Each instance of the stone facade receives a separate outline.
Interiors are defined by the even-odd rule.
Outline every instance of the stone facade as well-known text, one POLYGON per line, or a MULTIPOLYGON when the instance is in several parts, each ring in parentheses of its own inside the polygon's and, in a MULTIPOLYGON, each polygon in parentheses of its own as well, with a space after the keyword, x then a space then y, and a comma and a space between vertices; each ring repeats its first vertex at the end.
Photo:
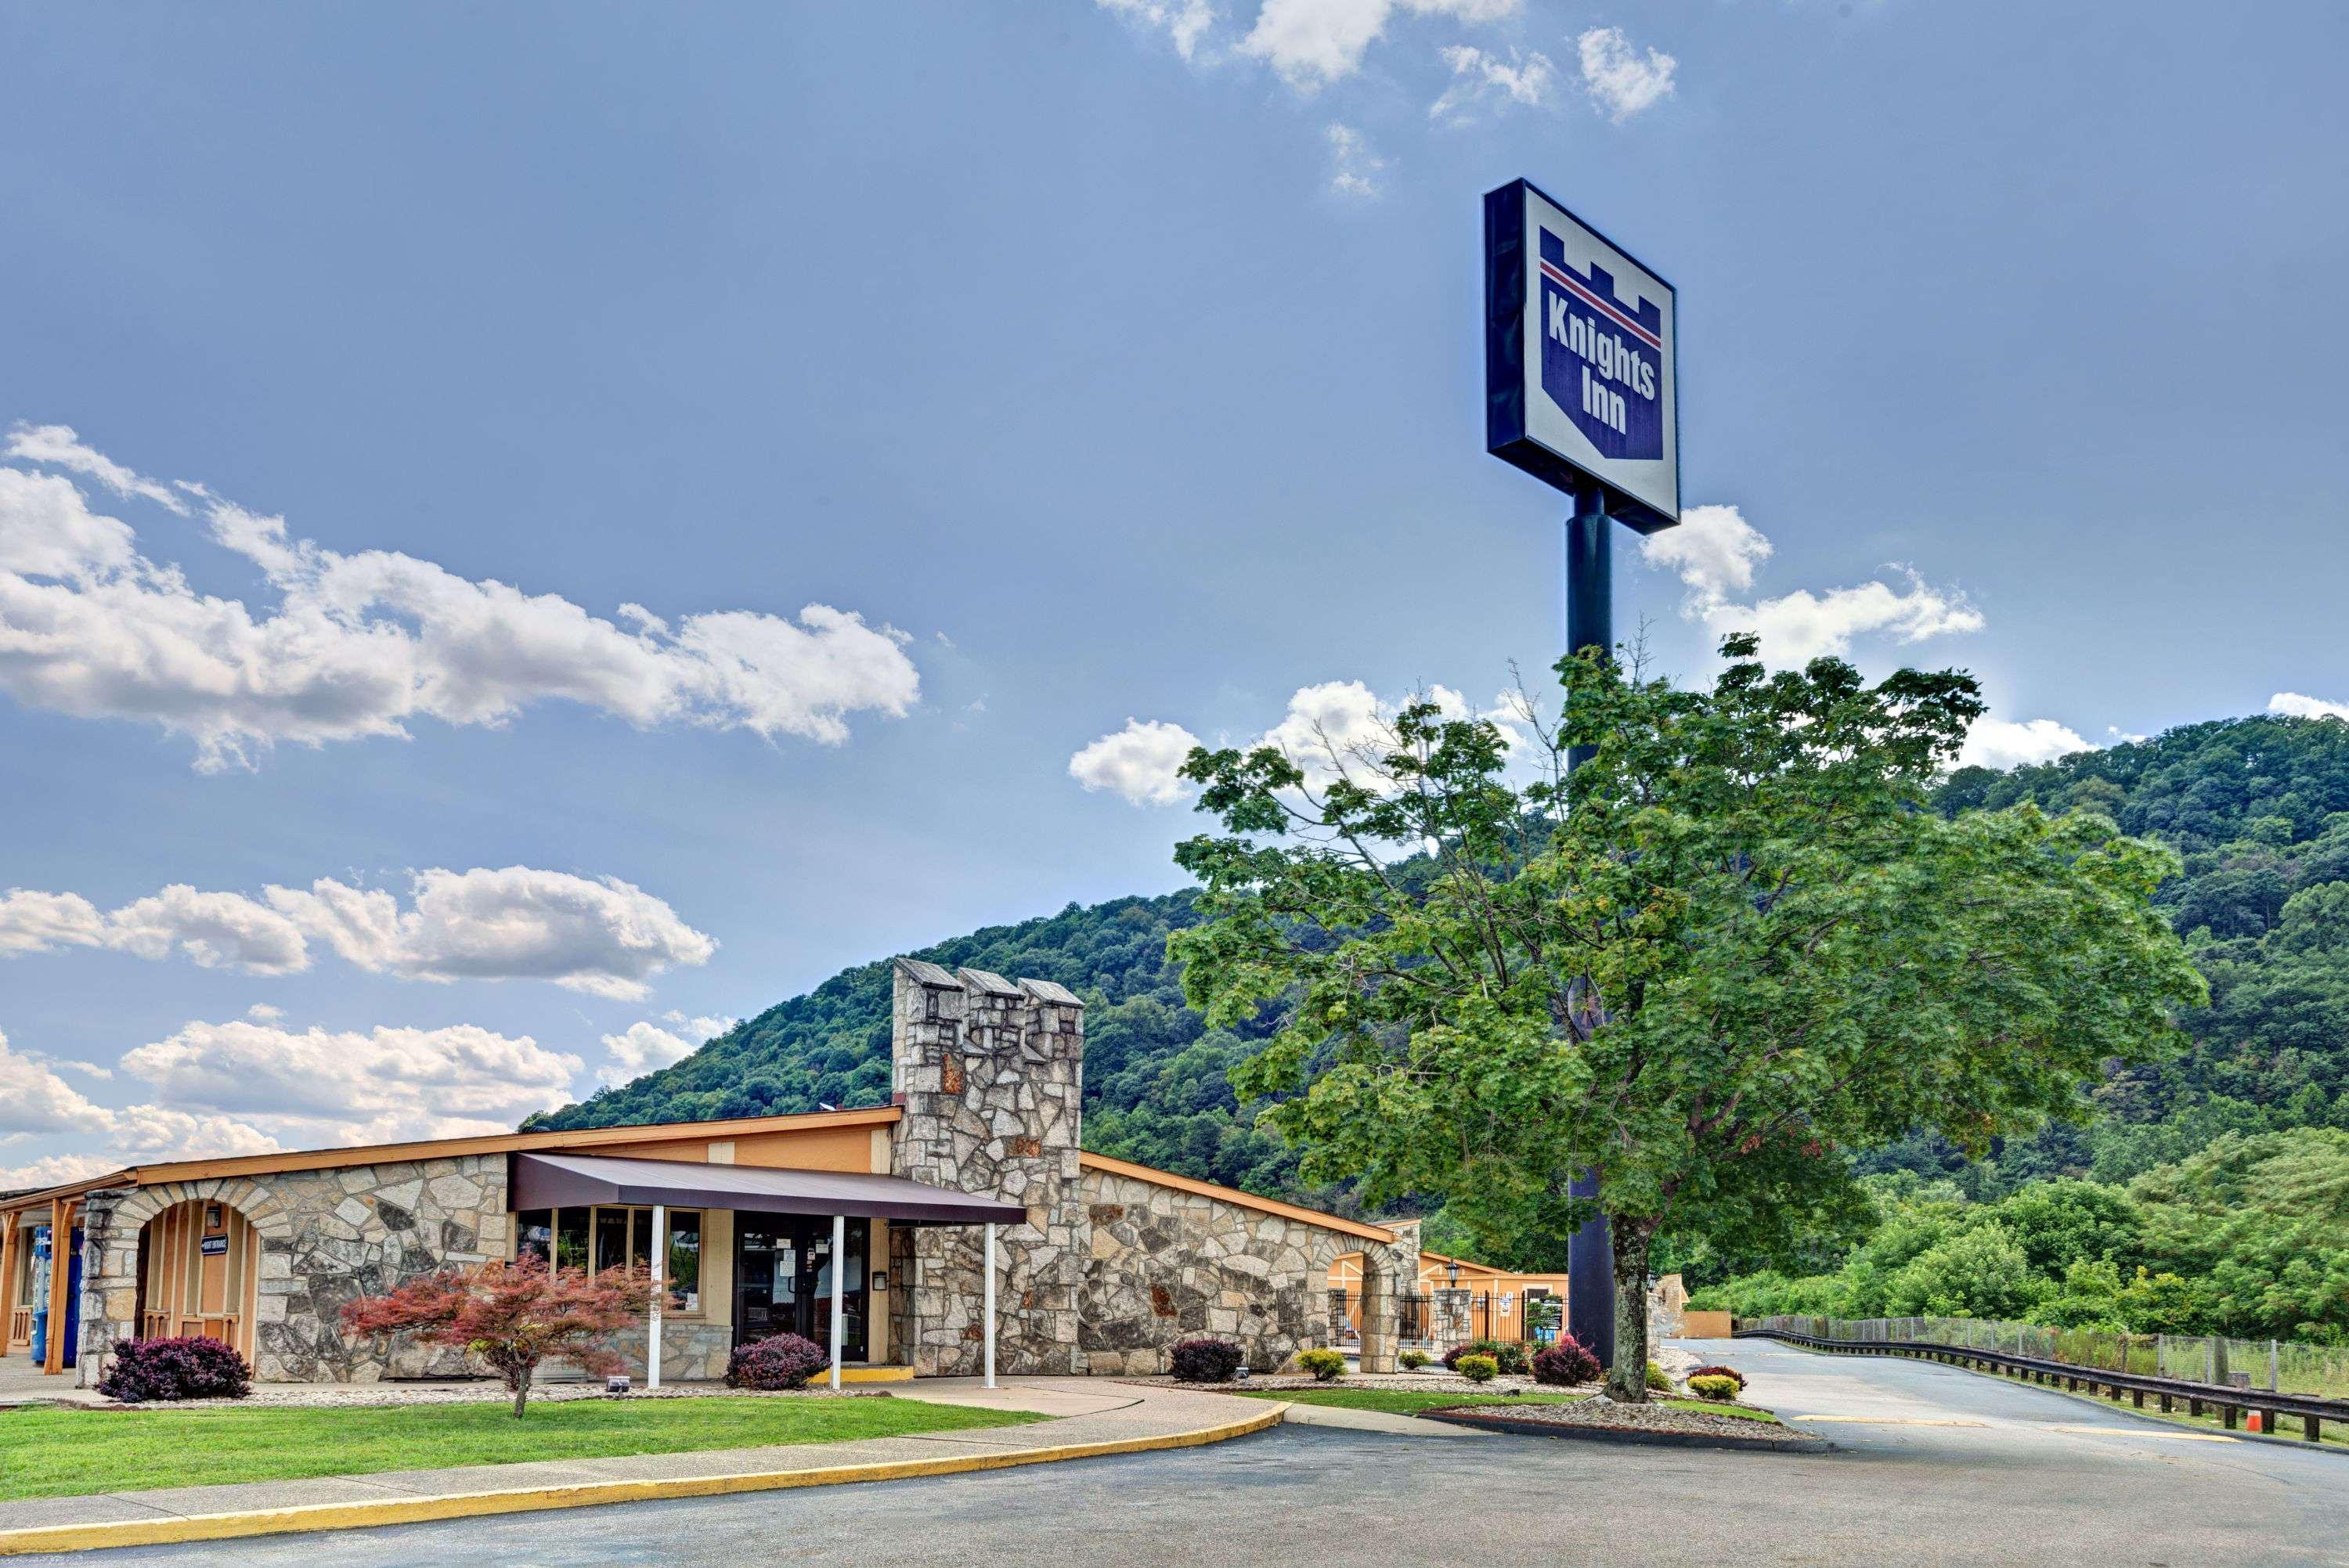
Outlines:
POLYGON ((1324 1228, 1138 1179, 1089 1170, 1081 1181, 1090 1231, 1078 1331, 1087 1369, 1095 1373, 1142 1374, 1166 1371, 1164 1351, 1175 1341, 1196 1334, 1229 1338, 1244 1345, 1252 1368, 1271 1371, 1301 1349, 1333 1345, 1328 1274, 1336 1254, 1358 1243, 1324 1228))
MULTIPOLYGON (((662 1333, 662 1376, 664 1382, 716 1381, 724 1378, 732 1350, 733 1326, 730 1324, 685 1319, 672 1315, 665 1317, 662 1333)), ((612 1335, 609 1346, 626 1362, 626 1370, 640 1380, 646 1376, 648 1333, 644 1327, 635 1327, 612 1335)))
MULTIPOLYGON (((1252 1367, 1271 1370, 1302 1349, 1334 1344, 1327 1279, 1337 1253, 1363 1253, 1361 1362, 1367 1371, 1392 1368, 1396 1295, 1418 1277, 1415 1227, 1389 1245, 1173 1183, 1081 1165, 1083 1004, 1057 984, 900 959, 895 966, 892 1088, 904 1113, 888 1133, 890 1171, 936 1187, 997 1197, 1026 1212, 998 1230, 997 1369, 1005 1374, 1156 1373, 1175 1339, 1204 1333, 1239 1341, 1252 1367)), ((86 1196, 82 1379, 95 1382, 113 1341, 137 1334, 140 1233, 163 1210, 190 1199, 222 1202, 243 1215, 259 1237, 253 1360, 260 1380, 356 1382, 473 1373, 462 1352, 420 1346, 404 1336, 346 1336, 338 1316, 344 1305, 440 1268, 509 1258, 514 1243, 504 1154, 470 1154, 94 1191, 86 1196)), ((972 1375, 983 1367, 983 1233, 979 1226, 887 1226, 886 1357, 925 1375, 972 1375)), ((732 1340, 730 1324, 673 1317, 664 1322, 662 1377, 681 1382, 722 1377, 732 1340)), ((641 1327, 617 1336, 615 1346, 641 1376, 647 1338, 641 1327)), ((714 1210, 706 1234, 723 1249, 732 1227, 714 1210)))
MULTIPOLYGON (((997 1369, 1005 1373, 1066 1374, 1080 1371, 1077 1301, 1082 1245, 1078 1169, 1083 1041, 1082 1003, 1049 981, 1011 982, 990 973, 900 958, 895 968, 892 1040, 893 1093, 905 1112, 892 1139, 892 1172, 953 1191, 994 1194, 1026 1207, 1026 1221, 999 1229, 997 1369)), ((982 1366, 983 1234, 977 1227, 891 1227, 889 1335, 899 1358, 923 1375, 975 1374, 982 1366)))
POLYGON ((417 1346, 403 1336, 346 1336, 338 1322, 342 1305, 449 1264, 473 1264, 509 1255, 511 1236, 502 1156, 469 1156, 204 1181, 90 1194, 86 1219, 82 1381, 94 1383, 114 1340, 135 1336, 139 1238, 147 1221, 173 1204, 193 1199, 223 1202, 242 1213, 262 1238, 254 1352, 254 1373, 262 1381, 354 1381, 461 1375, 468 1369, 461 1351, 417 1346))

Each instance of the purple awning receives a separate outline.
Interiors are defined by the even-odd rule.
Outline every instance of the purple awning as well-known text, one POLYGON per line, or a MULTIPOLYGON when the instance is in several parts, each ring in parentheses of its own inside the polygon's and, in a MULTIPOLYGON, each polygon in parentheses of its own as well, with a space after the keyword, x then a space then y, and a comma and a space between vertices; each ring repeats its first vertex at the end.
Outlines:
POLYGON ((921 1224, 1018 1223, 1028 1218, 1025 1207, 989 1196, 952 1191, 898 1176, 542 1152, 510 1155, 510 1204, 514 1211, 607 1204, 683 1206, 806 1215, 864 1217, 921 1224))

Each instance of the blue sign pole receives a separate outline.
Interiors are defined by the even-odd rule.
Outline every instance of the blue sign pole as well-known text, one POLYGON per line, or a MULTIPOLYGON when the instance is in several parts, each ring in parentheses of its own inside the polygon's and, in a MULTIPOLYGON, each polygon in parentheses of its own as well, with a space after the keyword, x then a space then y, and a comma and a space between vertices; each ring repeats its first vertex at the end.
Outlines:
MULTIPOLYGON (((1608 516, 1604 486, 1585 477, 1574 485, 1574 514, 1565 522, 1565 592, 1568 648, 1573 653, 1594 647, 1611 659, 1614 645, 1612 620, 1612 523, 1608 516)), ((1568 1330, 1608 1368, 1613 1364, 1615 1339, 1615 1302, 1611 1236, 1608 1216, 1599 1212, 1576 1228, 1568 1246, 1568 1330)), ((1597 1199, 1599 1182, 1598 1171, 1585 1168, 1570 1181, 1570 1194, 1576 1199, 1597 1199)), ((1569 770, 1588 760, 1595 748, 1577 746, 1568 751, 1569 770)))

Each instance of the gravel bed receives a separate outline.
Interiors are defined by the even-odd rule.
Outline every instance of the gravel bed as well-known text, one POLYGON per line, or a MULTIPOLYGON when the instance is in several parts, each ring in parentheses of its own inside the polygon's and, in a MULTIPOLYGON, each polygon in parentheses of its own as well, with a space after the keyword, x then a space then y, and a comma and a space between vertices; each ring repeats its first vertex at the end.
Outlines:
MULTIPOLYGON (((202 1399, 129 1405, 107 1400, 93 1408, 333 1408, 431 1406, 464 1404, 512 1405, 512 1394, 496 1382, 408 1387, 364 1384, 326 1387, 257 1386, 245 1399, 202 1399)), ((656 1391, 639 1387, 626 1395, 607 1395, 599 1382, 533 1386, 528 1398, 531 1405, 593 1399, 642 1400, 717 1397, 759 1398, 888 1398, 886 1388, 845 1387, 836 1396, 822 1382, 796 1390, 764 1391, 730 1388, 719 1383, 669 1384, 656 1391)))
POLYGON ((1118 1378, 1120 1382, 1145 1387, 1184 1388, 1217 1392, 1286 1391, 1340 1388, 1414 1392, 1505 1395, 1514 1391, 1588 1395, 1598 1393, 1602 1386, 1597 1383, 1573 1387, 1541 1385, 1526 1377, 1497 1377, 1481 1385, 1432 1367, 1427 1372, 1388 1375, 1348 1375, 1325 1382, 1302 1374, 1266 1374, 1222 1384, 1196 1384, 1179 1381, 1166 1376, 1118 1378))
POLYGON ((1516 1405, 1501 1411, 1481 1408, 1465 1414, 1504 1416, 1515 1421, 1630 1430, 1669 1432, 1737 1439, 1760 1443, 1810 1440, 1781 1426, 1747 1418, 1671 1408, 1655 1403, 1631 1405, 1595 1398, 1570 1405, 1516 1405))

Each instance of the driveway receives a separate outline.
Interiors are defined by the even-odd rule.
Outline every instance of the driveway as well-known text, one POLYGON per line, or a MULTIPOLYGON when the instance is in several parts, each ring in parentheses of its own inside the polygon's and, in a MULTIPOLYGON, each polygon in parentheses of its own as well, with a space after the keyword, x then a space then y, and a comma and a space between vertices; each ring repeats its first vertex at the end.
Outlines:
MULTIPOLYGON (((233 1543, 239 1568, 599 1565, 889 1563, 895 1568, 1180 1565, 1453 1564, 1464 1561, 1574 1565, 1754 1563, 2061 1565, 2349 1564, 2349 1456, 2193 1437, 2043 1391, 1930 1364, 1828 1357, 1750 1340, 1692 1346, 1748 1372, 1752 1396, 1829 1435, 1842 1451, 1812 1457, 1609 1447, 1528 1437, 1456 1442, 1295 1426, 1216 1447, 900 1483, 645 1504, 233 1543)), ((53 1558, 58 1563, 191 1564, 230 1560, 222 1546, 196 1546, 53 1558)))

